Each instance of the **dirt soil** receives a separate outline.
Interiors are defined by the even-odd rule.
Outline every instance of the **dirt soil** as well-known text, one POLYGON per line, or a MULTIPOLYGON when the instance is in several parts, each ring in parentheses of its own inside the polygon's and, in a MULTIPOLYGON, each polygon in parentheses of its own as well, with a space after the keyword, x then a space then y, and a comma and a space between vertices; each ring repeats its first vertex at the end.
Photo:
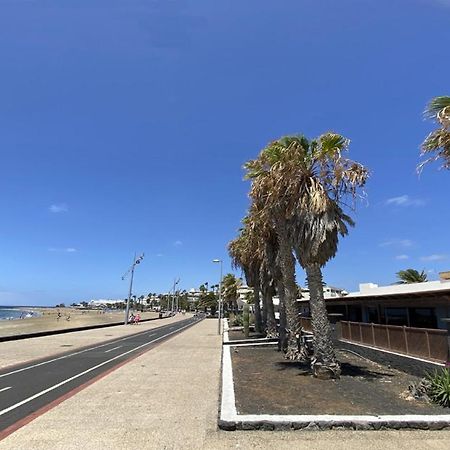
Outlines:
POLYGON ((288 361, 274 347, 232 347, 233 374, 237 409, 239 414, 293 414, 297 415, 314 414, 355 415, 438 414, 450 414, 449 410, 422 401, 405 399, 403 394, 411 382, 418 381, 418 378, 396 370, 388 368, 343 351, 339 351, 338 355, 342 368, 342 374, 340 380, 319 380, 311 376, 308 364, 288 361))
POLYGON ((258 339, 266 337, 263 334, 252 331, 249 332, 249 336, 247 339, 245 336, 243 330, 233 330, 229 331, 229 338, 231 341, 235 340, 254 339, 258 339))

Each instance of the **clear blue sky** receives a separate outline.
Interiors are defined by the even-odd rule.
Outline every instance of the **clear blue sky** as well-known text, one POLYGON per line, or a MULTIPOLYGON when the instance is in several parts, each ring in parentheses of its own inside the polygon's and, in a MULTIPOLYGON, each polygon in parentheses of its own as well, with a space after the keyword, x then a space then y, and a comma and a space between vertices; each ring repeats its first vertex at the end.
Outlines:
POLYGON ((242 181, 242 165, 271 140, 285 134, 302 132, 311 137, 332 129, 352 139, 350 156, 368 166, 373 173, 367 188, 369 205, 360 204, 355 215, 357 226, 341 244, 339 254, 325 269, 326 282, 354 291, 360 282, 392 283, 399 268, 427 269, 433 279, 439 270, 450 269, 449 220, 448 198, 450 173, 428 166, 419 179, 415 172, 420 142, 434 126, 421 118, 425 104, 432 96, 449 95, 450 0, 239 0, 218 2, 207 0, 0 0, 0 135, 1 167, 0 190, 0 304, 51 304, 97 298, 125 298, 128 284, 120 279, 131 262, 134 251, 145 251, 146 259, 137 271, 135 294, 168 291, 175 276, 180 277, 182 289, 218 281, 219 267, 210 260, 224 258, 224 272, 231 270, 225 246, 234 236, 248 205, 248 184, 242 181))

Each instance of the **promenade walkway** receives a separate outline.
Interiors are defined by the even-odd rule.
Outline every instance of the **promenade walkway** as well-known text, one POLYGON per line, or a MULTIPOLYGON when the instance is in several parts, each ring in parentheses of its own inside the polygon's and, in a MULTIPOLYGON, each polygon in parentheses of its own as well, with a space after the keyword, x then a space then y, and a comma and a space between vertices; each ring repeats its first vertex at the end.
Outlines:
POLYGON ((217 430, 217 415, 220 379, 221 342, 216 333, 216 320, 204 320, 113 372, 34 420, 0 442, 0 450, 34 450, 49 449, 74 450, 131 449, 135 450, 154 449, 300 449, 346 449, 357 448, 374 449, 399 448, 442 449, 447 448, 450 437, 450 432, 445 431, 435 432, 417 431, 395 432, 354 432, 348 431, 302 432, 226 432, 217 430))

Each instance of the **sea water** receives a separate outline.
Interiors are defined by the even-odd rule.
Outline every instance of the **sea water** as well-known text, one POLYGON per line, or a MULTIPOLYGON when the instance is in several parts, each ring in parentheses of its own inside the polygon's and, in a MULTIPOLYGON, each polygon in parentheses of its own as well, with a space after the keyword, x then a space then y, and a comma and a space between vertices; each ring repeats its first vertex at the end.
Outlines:
POLYGON ((0 320, 13 320, 23 318, 29 318, 35 316, 36 314, 23 308, 16 308, 4 306, 0 306, 0 320))

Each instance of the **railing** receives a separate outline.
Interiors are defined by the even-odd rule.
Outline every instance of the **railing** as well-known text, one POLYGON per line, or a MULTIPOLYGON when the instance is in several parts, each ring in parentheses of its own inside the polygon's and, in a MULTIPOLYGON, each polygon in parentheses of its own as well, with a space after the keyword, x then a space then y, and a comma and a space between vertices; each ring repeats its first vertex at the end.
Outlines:
POLYGON ((447 330, 436 329, 416 328, 401 326, 385 325, 379 324, 341 321, 341 338, 345 340, 359 343, 408 355, 440 362, 447 362, 449 350, 448 335, 447 330))

